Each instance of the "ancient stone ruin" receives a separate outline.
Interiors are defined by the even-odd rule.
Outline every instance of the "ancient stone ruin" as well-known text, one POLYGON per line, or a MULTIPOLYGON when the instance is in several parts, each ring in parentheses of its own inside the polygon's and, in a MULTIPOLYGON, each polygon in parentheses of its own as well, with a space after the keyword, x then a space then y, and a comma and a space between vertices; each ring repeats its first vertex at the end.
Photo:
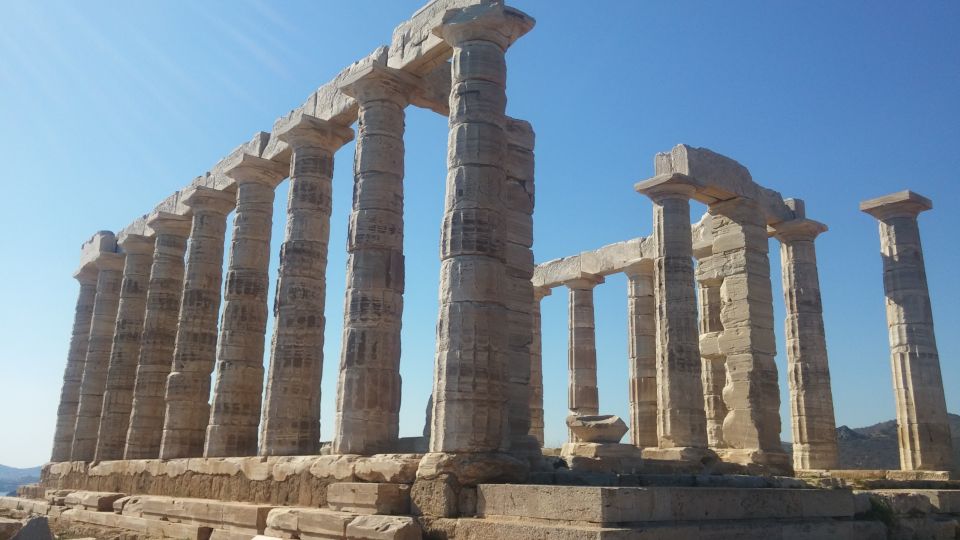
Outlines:
POLYGON ((804 204, 761 185, 736 160, 684 144, 655 156, 653 175, 633 187, 653 202, 653 235, 534 265, 534 130, 528 122, 506 116, 506 50, 535 26, 532 17, 494 0, 433 0, 395 30, 391 43, 349 66, 295 109, 121 231, 97 233, 83 246, 76 278, 80 284, 51 457, 39 484, 21 489, 20 498, 0 498, 0 508, 150 537, 207 539, 330 538, 887 538, 887 534, 936 537, 957 532, 960 502, 917 221, 931 201, 909 191, 867 201, 860 208, 879 220, 901 453, 901 471, 837 471, 837 440, 814 240, 828 227, 808 217, 804 204), (412 105, 449 117, 448 175, 441 238, 440 308, 428 435, 399 438, 400 327, 404 298, 403 207, 404 111, 412 105), (622 420, 599 409, 593 290, 617 272, 628 276, 630 417, 622 420), (568 441, 559 450, 544 447, 540 299, 562 286, 569 292, 568 441), (344 321, 341 328, 324 319, 334 154, 354 138, 356 147, 344 321), (779 241, 784 295, 789 396, 779 395, 768 238, 779 241), (272 250, 274 190, 289 179, 284 243, 272 250), (336 416, 320 419, 320 381, 326 364, 327 377, 337 376, 336 416), (268 262, 279 253, 274 328, 267 329, 268 262), (339 368, 322 354, 325 332, 343 333, 339 368), (792 459, 779 442, 782 422, 792 426, 792 459), (690 200, 708 205, 707 214, 691 225, 690 200), (320 445, 320 422, 334 425, 330 446, 320 445), (227 218, 233 211, 232 242, 224 254, 227 218), (791 418, 780 418, 781 399, 789 399, 791 418))

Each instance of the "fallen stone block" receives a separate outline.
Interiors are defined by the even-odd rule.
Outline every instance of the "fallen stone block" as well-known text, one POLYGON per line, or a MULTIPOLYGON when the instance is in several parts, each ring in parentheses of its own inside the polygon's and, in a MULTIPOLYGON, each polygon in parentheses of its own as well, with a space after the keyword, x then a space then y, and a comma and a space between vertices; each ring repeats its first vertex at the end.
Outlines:
POLYGON ((330 509, 361 514, 408 514, 410 507, 410 486, 405 484, 377 483, 335 483, 328 486, 327 497, 328 505, 330 509))
POLYGON ((100 511, 104 512, 109 511, 113 511, 113 503, 117 500, 126 496, 125 494, 113 492, 75 491, 65 496, 64 501, 65 505, 72 508, 81 508, 89 510, 100 511))
POLYGON ((420 526, 413 518, 405 516, 387 516, 368 515, 358 517, 348 524, 346 530, 346 539, 351 540, 418 540, 422 538, 422 532, 420 526))

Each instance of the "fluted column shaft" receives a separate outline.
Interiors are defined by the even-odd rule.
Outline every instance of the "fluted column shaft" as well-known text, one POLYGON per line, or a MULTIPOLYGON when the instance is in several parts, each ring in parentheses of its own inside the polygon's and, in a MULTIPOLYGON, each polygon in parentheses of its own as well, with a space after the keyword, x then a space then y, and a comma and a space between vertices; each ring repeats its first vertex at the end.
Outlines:
POLYGON ((117 316, 124 261, 124 255, 117 253, 101 253, 96 262, 99 272, 97 282, 97 288, 88 339, 88 344, 81 386, 71 457, 72 461, 90 461, 94 460, 108 366, 117 316))
POLYGON ((814 238, 827 229, 824 225, 811 220, 799 219, 775 225, 776 236, 780 243, 781 267, 786 314, 785 321, 785 333, 787 346, 788 380, 790 390, 794 468, 800 470, 836 468, 838 455, 835 419, 824 327, 814 238))
POLYGON ((656 327, 657 343, 657 377, 658 439, 660 448, 677 448, 682 447, 707 448, 706 425, 703 401, 697 397, 703 395, 697 321, 697 309, 692 261, 692 245, 689 201, 695 189, 683 183, 668 183, 641 190, 652 199, 654 208, 653 234, 656 251, 654 270, 654 296, 657 309, 656 327))
POLYGON ((146 299, 152 256, 154 239, 139 235, 128 235, 117 242, 126 254, 115 329, 107 374, 95 456, 95 460, 102 461, 123 459, 137 366, 143 329, 146 299))
POLYGON ((624 271, 628 281, 628 351, 629 361, 628 368, 629 410, 630 414, 629 423, 631 444, 641 448, 658 446, 657 429, 656 341, 656 307, 654 301, 654 266, 648 262, 627 267, 624 271))
POLYGON ((532 339, 530 347, 530 416, 531 422, 530 433, 537 441, 542 448, 544 444, 544 424, 543 391, 542 346, 542 331, 541 302, 544 297, 551 295, 551 289, 544 287, 535 287, 531 314, 532 322, 532 339))
POLYGON ((356 98, 359 105, 358 134, 354 163, 354 189, 347 243, 348 259, 341 355, 337 388, 335 429, 332 448, 334 453, 355 454, 370 454, 389 451, 398 438, 401 391, 400 360, 404 284, 405 280, 403 244, 404 111, 415 82, 398 72, 384 68, 372 68, 344 87, 344 91, 356 98))
POLYGON ((279 135, 292 149, 285 238, 281 246, 274 314, 275 318, 260 445, 260 455, 308 455, 320 453, 320 405, 325 319, 326 275, 334 163, 333 153, 353 136, 348 128, 305 115, 300 121, 279 135))
MULTIPOLYGON (((721 448, 726 446, 723 437, 723 423, 728 411, 723 398, 723 390, 726 384, 726 358, 715 345, 723 330, 720 315, 722 305, 720 280, 698 280, 699 292, 698 296, 700 317, 700 347, 702 363, 702 374, 708 445, 712 448, 721 448), (707 342, 715 346, 707 347, 707 342)), ((701 259, 698 268, 710 263, 711 259, 707 257, 701 259)))
POLYGON ((210 379, 216 357, 217 343, 217 319, 220 307, 226 216, 235 206, 235 194, 198 186, 185 197, 184 203, 192 209, 192 222, 185 264, 182 299, 179 311, 173 361, 166 385, 164 422, 160 455, 161 459, 199 457, 203 455, 205 433, 209 415, 210 379))
POLYGON ((487 452, 505 449, 509 443, 507 379, 506 367, 507 337, 504 323, 507 313, 504 296, 507 224, 504 219, 504 205, 500 198, 506 178, 507 137, 505 131, 506 81, 505 48, 533 24, 518 12, 507 13, 503 6, 483 6, 449 13, 435 32, 453 47, 450 104, 446 201, 441 236, 440 311, 437 329, 437 353, 434 378, 432 428, 430 446, 432 452, 487 452))
POLYGON ((721 301, 720 320, 723 330, 718 340, 720 352, 725 359, 727 373, 723 396, 727 411, 723 424, 723 440, 730 448, 754 450, 775 454, 783 454, 780 438, 780 404, 778 374, 775 362, 776 342, 773 325, 773 302, 769 266, 767 229, 762 211, 756 202, 746 199, 735 199, 711 205, 713 244, 711 258, 722 266, 720 292, 721 301))
POLYGON ((897 415, 901 468, 905 470, 950 470, 953 466, 953 453, 931 305, 917 217, 919 213, 932 208, 932 203, 926 198, 908 191, 864 202, 860 208, 879 220, 884 287, 897 415))
POLYGON ((257 454, 264 379, 263 358, 267 315, 268 273, 275 187, 287 176, 288 167, 276 162, 244 154, 240 164, 226 172, 237 182, 236 212, 223 297, 224 305, 216 357, 216 375, 204 450, 204 457, 252 456, 257 454))
POLYGON ((80 288, 75 309, 75 314, 58 409, 51 462, 70 461, 81 384, 97 287, 97 270, 93 268, 85 268, 73 276, 79 281, 80 288))
MULTIPOLYGON (((595 327, 594 298, 593 292, 596 285, 603 282, 603 277, 595 276, 571 281, 564 284, 569 288, 568 319, 568 407, 570 415, 599 415, 599 405, 597 381, 597 361, 595 327)), ((572 430, 568 430, 568 441, 574 442, 578 441, 572 430)))
POLYGON ((165 406, 164 399, 166 381, 171 369, 177 332, 177 324, 183 290, 184 268, 184 257, 191 224, 190 217, 164 213, 157 213, 148 218, 147 225, 155 232, 155 243, 147 293, 143 328, 124 454, 124 459, 157 459, 159 455, 163 430, 165 406))

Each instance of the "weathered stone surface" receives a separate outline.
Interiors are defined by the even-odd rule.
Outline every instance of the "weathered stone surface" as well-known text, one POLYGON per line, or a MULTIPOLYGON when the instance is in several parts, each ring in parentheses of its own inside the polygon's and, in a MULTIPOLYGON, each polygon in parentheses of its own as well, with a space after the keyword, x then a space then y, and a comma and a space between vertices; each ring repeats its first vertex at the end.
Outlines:
POLYGON ((596 250, 545 262, 536 266, 532 280, 534 286, 557 287, 584 274, 603 276, 624 272, 628 267, 646 258, 652 258, 653 242, 651 238, 645 238, 641 237, 604 246, 596 250))
POLYGON ((65 496, 64 502, 66 506, 71 507, 81 508, 89 510, 104 512, 113 511, 115 501, 127 496, 121 493, 82 491, 75 491, 65 496))
POLYGON ((282 131, 274 130, 279 138, 286 140, 293 150, 289 173, 290 179, 285 237, 281 250, 274 315, 275 319, 260 445, 261 455, 305 455, 319 453, 320 387, 322 375, 324 332, 325 278, 329 233, 334 152, 353 137, 348 128, 303 114, 298 122, 286 125, 282 131))
POLYGON ((529 392, 530 402, 530 433, 537 441, 541 448, 544 443, 544 419, 543 396, 542 335, 541 302, 542 298, 551 294, 551 289, 543 287, 535 287, 531 314, 532 324, 532 340, 530 346, 530 388, 529 392))
POLYGON ((652 261, 631 265, 624 270, 628 280, 628 354, 630 430, 631 443, 638 447, 658 446, 657 431, 656 334, 656 314, 654 292, 654 271, 652 261))
POLYGON ((835 420, 823 319, 814 238, 827 229, 824 224, 801 218, 776 224, 775 231, 781 246, 781 263, 786 311, 785 321, 792 420, 793 463, 794 469, 836 469, 838 456, 835 420))
POLYGON ((575 436, 577 441, 592 443, 618 443, 629 429, 625 423, 619 416, 613 415, 569 415, 566 420, 566 424, 575 436))
POLYGON ((123 458, 133 396, 133 391, 144 323, 147 291, 155 239, 139 235, 130 235, 123 236, 118 243, 125 253, 125 261, 116 322, 106 380, 95 455, 96 460, 111 460, 123 458))
POLYGON ((678 174, 666 179, 657 179, 637 184, 636 189, 650 197, 654 204, 654 236, 657 252, 654 269, 654 296, 658 311, 656 328, 657 342, 658 422, 657 426, 659 446, 663 448, 678 447, 706 447, 706 420, 702 402, 689 396, 702 396, 701 364, 697 331, 697 311, 692 263, 692 240, 690 222, 689 200, 695 189, 688 179, 678 174))
MULTIPOLYGON (((568 409, 571 415, 595 415, 599 413, 599 402, 597 382, 597 368, 595 322, 593 288, 604 281, 602 277, 585 275, 566 284, 569 290, 568 315, 568 409)), ((573 430, 568 430, 568 441, 573 442, 578 440, 573 430)))
POLYGON ((97 286, 97 277, 98 271, 94 268, 86 268, 73 275, 81 285, 75 309, 74 320, 66 366, 64 372, 60 400, 57 412, 57 417, 51 461, 56 462, 70 461, 79 396, 86 356, 97 286))
POLYGON ((184 267, 184 258, 191 222, 189 217, 166 213, 154 213, 146 222, 155 235, 155 243, 147 293, 145 313, 135 380, 124 453, 124 459, 146 459, 159 457, 164 420, 165 405, 164 400, 166 381, 170 372, 176 339, 178 318, 183 291, 184 267))
POLYGON ((327 493, 327 505, 334 510, 364 514, 402 515, 409 513, 410 505, 410 486, 405 484, 383 483, 355 482, 351 483, 336 483, 329 485, 327 493))
POLYGON ((206 426, 209 419, 210 376, 215 363, 217 344, 217 320, 220 306, 226 217, 236 204, 235 194, 197 186, 187 194, 182 202, 192 209, 192 222, 185 264, 182 300, 180 304, 173 361, 165 389, 165 409, 160 458, 166 459, 202 456, 206 426))
POLYGON ((485 482, 510 482, 521 481, 526 477, 529 468, 526 462, 520 460, 508 454, 492 453, 429 453, 424 456, 420 463, 417 473, 417 479, 431 480, 447 476, 455 478, 460 486, 473 486, 485 482))
POLYGON ((102 253, 95 263, 99 270, 97 284, 97 289, 88 339, 88 344, 81 385, 79 391, 80 395, 71 456, 72 461, 90 461, 94 459, 108 366, 117 317, 124 259, 124 255, 119 253, 102 253))
POLYGON ((13 538, 21 529, 23 527, 23 523, 18 519, 13 519, 2 517, 0 517, 0 539, 4 539, 4 540, 13 538))
POLYGON ((919 213, 931 209, 933 204, 927 199, 908 190, 861 203, 861 209, 879 220, 887 314, 893 371, 902 469, 950 470, 953 466, 953 450, 946 410, 942 378, 917 217, 919 213))
POLYGON ((335 429, 331 450, 336 453, 372 454, 390 449, 398 439, 401 380, 399 369, 401 345, 400 334, 403 307, 404 273, 403 239, 404 109, 420 81, 402 72, 379 66, 372 66, 343 81, 341 89, 359 103, 358 135, 354 163, 354 196, 347 243, 348 259, 343 334, 337 390, 335 429))

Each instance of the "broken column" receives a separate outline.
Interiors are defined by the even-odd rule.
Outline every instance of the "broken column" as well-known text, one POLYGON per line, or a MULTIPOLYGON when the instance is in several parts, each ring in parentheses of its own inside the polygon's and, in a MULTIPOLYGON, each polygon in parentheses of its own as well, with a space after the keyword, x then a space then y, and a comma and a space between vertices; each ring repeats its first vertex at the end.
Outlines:
POLYGON ((721 293, 722 279, 717 275, 717 264, 723 265, 722 254, 714 259, 712 253, 712 221, 708 213, 697 226, 709 229, 705 235, 710 240, 694 245, 694 255, 698 262, 695 273, 698 288, 699 326, 700 339, 699 343, 702 365, 702 375, 708 444, 710 448, 721 448, 726 446, 723 437, 723 423, 728 411, 723 399, 723 390, 726 384, 726 358, 719 348, 719 337, 724 333, 720 315, 722 306, 721 293))
MULTIPOLYGON (((568 408, 571 416, 591 416, 599 414, 599 405, 597 381, 597 364, 594 301, 593 291, 596 286, 604 281, 603 277, 583 273, 580 278, 565 283, 569 290, 568 317, 568 408)), ((568 442, 578 442, 574 431, 568 429, 568 442)))
POLYGON ((95 454, 95 460, 102 461, 123 459, 142 333, 143 329, 146 298, 155 239, 140 235, 129 234, 119 239, 118 244, 126 254, 115 329, 107 374, 95 454))
POLYGON ((236 209, 228 267, 224 287, 224 305, 216 357, 216 380, 212 397, 204 451, 204 457, 252 456, 257 454, 263 387, 263 360, 267 313, 268 273, 275 187, 287 176, 289 167, 281 163, 242 153, 240 160, 225 171, 226 175, 236 180, 236 209))
POLYGON ((335 428, 332 449, 337 454, 371 454, 391 451, 398 439, 401 392, 400 360, 401 352, 401 329, 405 276, 403 246, 404 110, 418 84, 416 79, 398 70, 373 65, 342 84, 342 90, 356 99, 359 105, 358 133, 354 163, 354 195, 347 242, 348 257, 342 345, 337 388, 335 428))
POLYGON ((124 262, 124 254, 103 252, 99 254, 95 262, 98 271, 97 288, 88 339, 88 344, 80 392, 71 456, 71 461, 92 461, 95 454, 107 372, 115 329, 124 262))
POLYGON ((161 459, 199 457, 203 455, 205 433, 209 415, 210 377, 215 363, 217 344, 217 320, 220 306, 226 217, 236 204, 234 193, 197 186, 187 193, 182 202, 192 209, 192 222, 185 264, 182 300, 179 312, 173 362, 166 386, 164 422, 160 455, 161 459))
POLYGON ((533 26, 533 20, 516 10, 497 4, 448 11, 435 32, 453 48, 446 205, 441 238, 440 314, 438 324, 430 451, 435 452, 491 452, 504 449, 509 439, 507 421, 505 304, 504 297, 506 225, 500 194, 504 188, 507 141, 505 132, 506 80, 505 51, 510 44, 533 26))
MULTIPOLYGON (((814 239, 828 228, 823 224, 804 218, 801 210, 797 219, 779 223, 774 226, 776 238, 780 241, 781 266, 786 313, 785 324, 792 425, 793 465, 796 470, 833 469, 837 467, 838 454, 835 420, 824 327, 814 239)), ((794 201, 795 208, 802 208, 800 201, 794 201)))
POLYGON ((656 308, 654 300, 654 268, 651 261, 640 262, 623 269, 628 281, 628 371, 630 443, 640 448, 658 446, 657 429, 656 339, 656 308))
POLYGON ((534 287, 534 300, 531 313, 532 323, 532 339, 530 349, 530 414, 531 422, 530 433, 538 442, 541 448, 544 444, 543 382, 542 359, 542 331, 541 302, 543 298, 551 294, 551 289, 546 287, 534 287))
POLYGON ((82 267, 73 277, 81 284, 76 304, 74 320, 57 414, 51 462, 70 461, 79 396, 96 293, 98 272, 95 267, 82 267))
POLYGON ((157 212, 148 217, 146 224, 154 233, 154 249, 147 293, 144 320, 124 455, 124 459, 155 459, 159 456, 164 420, 164 398, 166 382, 171 368, 177 331, 177 323, 183 289, 184 269, 184 256, 191 225, 191 217, 161 212, 157 212))
POLYGON ((953 468, 953 453, 938 352, 935 338, 932 312, 917 217, 921 212, 932 209, 931 200, 910 191, 904 191, 860 203, 860 209, 879 220, 886 309, 890 341, 900 449, 901 468, 905 470, 949 470, 953 468))
POLYGON ((689 451, 680 455, 689 457, 706 452, 707 443, 705 415, 702 398, 701 362, 698 342, 697 309, 692 261, 692 245, 689 201, 696 189, 695 181, 682 174, 665 174, 637 184, 635 190, 652 198, 654 209, 653 237, 656 250, 654 273, 654 296, 657 309, 656 325, 657 347, 657 376, 658 440, 660 449, 703 449, 705 452, 689 451))
POLYGON ((775 361, 776 341, 773 325, 773 304, 768 255, 768 241, 765 217, 757 202, 749 199, 737 198, 709 205, 713 240, 710 261, 713 270, 707 276, 722 280, 719 287, 720 301, 719 318, 722 332, 717 339, 718 354, 723 357, 726 368, 726 383, 722 393, 727 412, 723 422, 722 437, 727 447, 720 456, 737 463, 766 465, 780 469, 789 468, 789 461, 780 444, 779 385, 775 361))
POLYGON ((325 318, 326 273, 332 193, 333 153, 353 137, 351 129, 308 115, 302 115, 294 122, 276 131, 275 135, 288 144, 292 150, 289 172, 290 177, 285 238, 281 247, 274 312, 275 318, 260 443, 260 455, 308 455, 320 453, 320 388, 322 373, 325 318))

